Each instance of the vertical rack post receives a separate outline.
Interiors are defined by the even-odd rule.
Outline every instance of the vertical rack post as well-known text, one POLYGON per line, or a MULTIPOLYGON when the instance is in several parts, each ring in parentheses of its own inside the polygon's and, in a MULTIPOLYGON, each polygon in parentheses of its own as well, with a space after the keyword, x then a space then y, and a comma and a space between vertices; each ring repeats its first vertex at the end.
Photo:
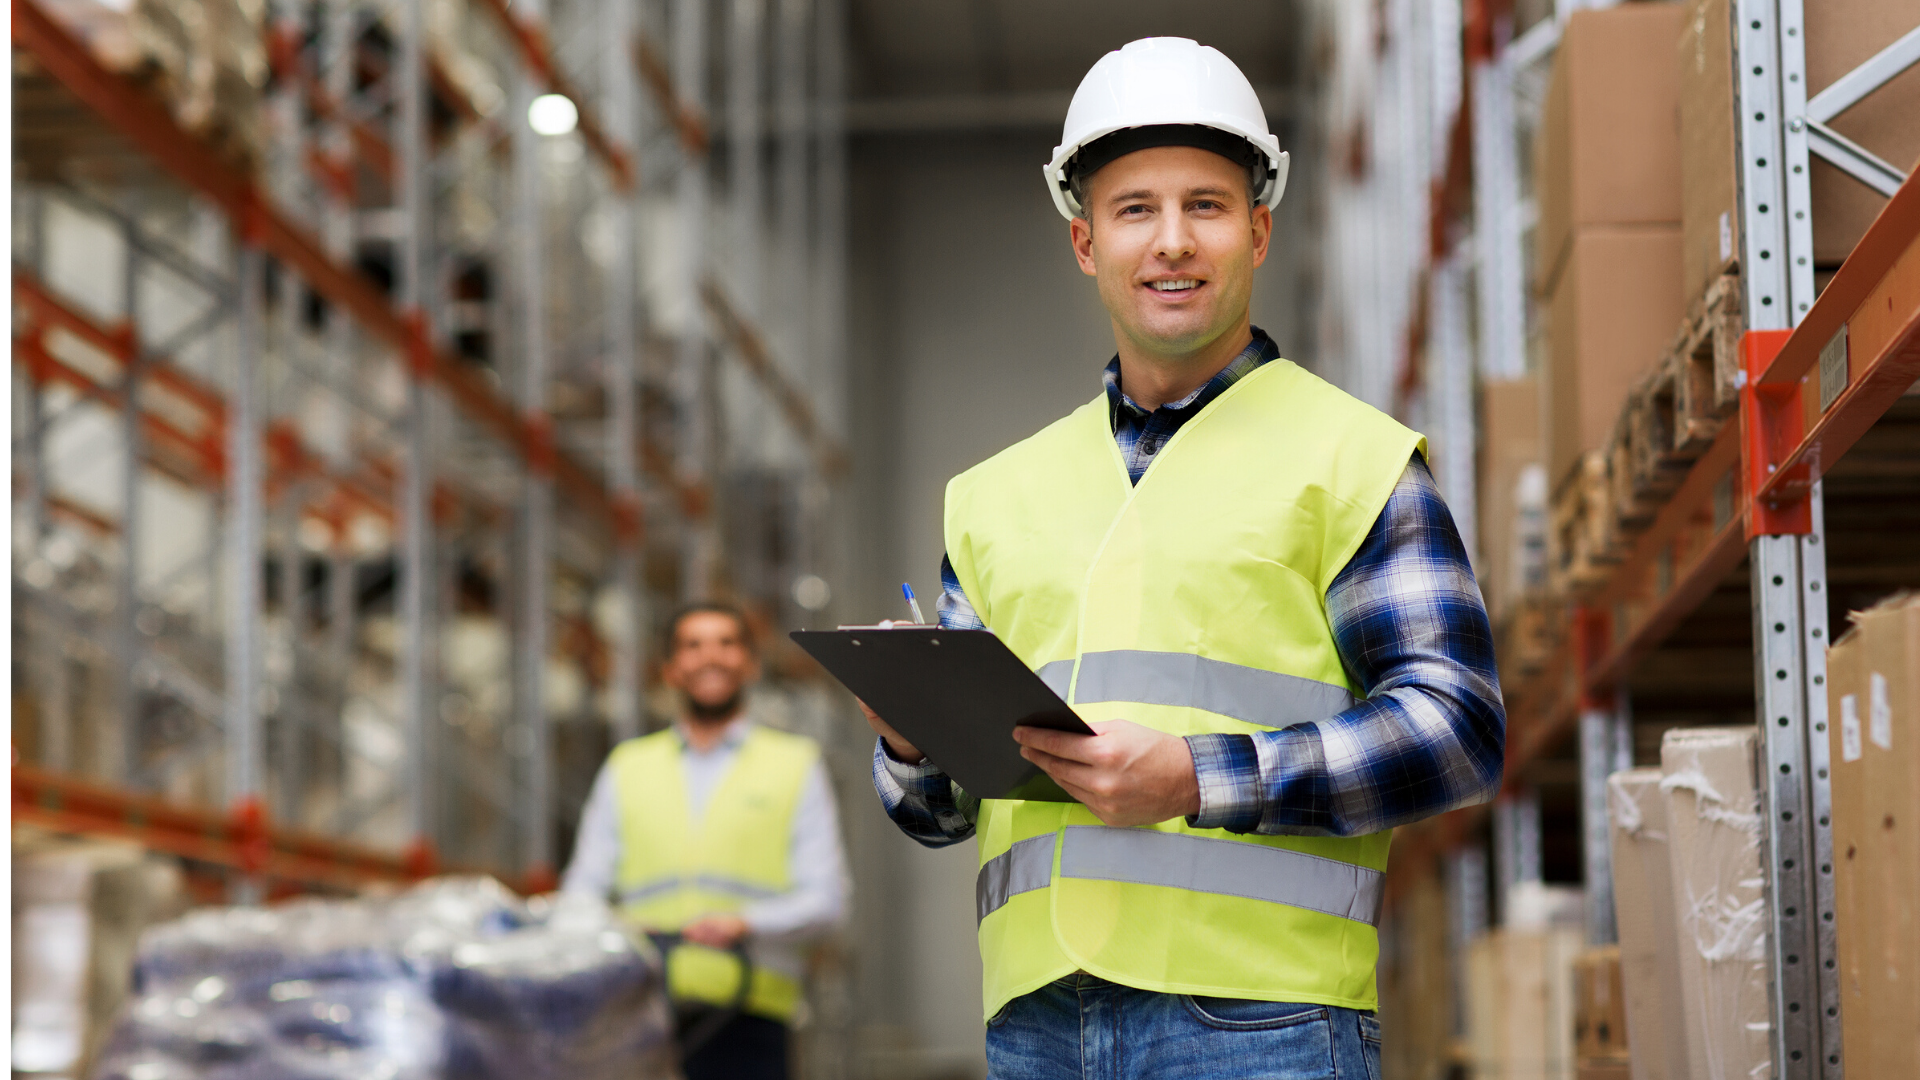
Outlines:
MULTIPOLYGON (((257 245, 250 219, 239 223, 237 338, 233 386, 227 407, 228 519, 227 567, 230 578, 225 636, 226 778, 227 796, 237 821, 255 828, 261 822, 260 777, 259 648, 263 494, 262 444, 256 378, 263 350, 262 330, 266 257, 257 245)), ((259 883, 249 876, 236 881, 234 900, 249 903, 259 898, 259 883)))
POLYGON ((1503 54, 1475 61, 1472 68, 1474 214, 1476 225, 1475 250, 1478 260, 1478 297, 1481 375, 1491 379, 1519 378, 1525 371, 1525 286, 1522 278, 1524 262, 1521 242, 1519 182, 1513 111, 1513 59, 1503 54))
MULTIPOLYGON (((544 238, 542 232, 542 137, 530 127, 528 111, 539 89, 529 64, 517 64, 511 114, 514 187, 510 211, 522 333, 518 396, 530 442, 521 511, 521 564, 514 688, 517 735, 525 764, 524 818, 522 833, 522 863, 530 882, 545 885, 553 875, 551 741, 545 706, 545 669, 548 639, 548 580, 553 508, 553 437, 545 406, 548 359, 544 238)), ((544 3, 517 5, 517 16, 531 27, 540 27, 544 19, 544 3)))
MULTIPOLYGON (((329 543, 326 603, 325 670, 329 672, 332 691, 321 704, 331 713, 326 721, 329 731, 337 736, 350 677, 356 630, 355 562, 348 533, 350 520, 336 511, 329 543)), ((321 28, 321 80, 334 107, 321 137, 321 148, 331 162, 347 161, 351 146, 344 107, 353 92, 354 0, 328 0, 323 10, 321 28)), ((324 183, 323 234, 329 256, 342 263, 351 260, 353 241, 353 192, 347 188, 324 183)), ((355 375, 356 331, 350 314, 335 304, 326 310, 326 365, 336 385, 351 386, 355 375)), ((341 403, 336 401, 327 454, 331 468, 343 470, 351 459, 351 424, 341 403)), ((347 756, 343 743, 333 780, 339 791, 345 791, 347 756)))
POLYGON ((145 457, 141 426, 141 381, 143 373, 143 350, 138 336, 141 247, 137 233, 136 208, 130 208, 122 230, 125 253, 122 285, 124 320, 122 328, 123 370, 120 417, 123 433, 120 537, 123 563, 119 576, 114 629, 118 666, 116 691, 119 726, 104 743, 114 758, 102 774, 128 782, 138 781, 141 762, 140 690, 138 682, 142 645, 138 623, 140 602, 139 579, 142 474, 145 457))
POLYGON ((431 491, 433 484, 429 426, 431 341, 424 308, 428 292, 425 247, 430 226, 425 138, 424 0, 404 0, 400 55, 394 75, 399 104, 395 140, 398 152, 398 197, 402 231, 399 248, 398 294, 402 310, 411 323, 407 364, 406 444, 400 509, 402 632, 401 646, 402 714, 406 745, 403 778, 411 856, 419 863, 430 862, 433 836, 430 743, 436 720, 431 684, 432 620, 431 584, 433 580, 431 491))
MULTIPOLYGON (((682 319, 673 378, 673 402, 678 415, 676 471, 684 483, 710 482, 710 418, 707 398, 708 336, 700 288, 709 271, 706 258, 707 172, 705 159, 680 144, 675 196, 680 235, 677 247, 682 271, 681 296, 682 319)), ((707 57, 707 9, 705 0, 671 0, 672 74, 674 97, 681 108, 704 118, 707 57)), ((704 599, 711 587, 718 556, 711 505, 703 517, 688 523, 681 587, 684 599, 704 599)))
MULTIPOLYGON (((1749 554, 1755 657, 1755 702, 1760 728, 1761 804, 1769 922, 1768 949, 1773 1069, 1778 1080, 1839 1080, 1838 988, 1833 935, 1815 930, 1831 910, 1831 848, 1824 761, 1813 760, 1825 747, 1824 649, 1826 630, 1821 488, 1816 484, 1798 505, 1750 505, 1749 554)), ((1810 205, 1807 196, 1805 140, 1786 119, 1805 106, 1805 68, 1800 5, 1796 0, 1740 0, 1733 6, 1732 51, 1740 204, 1743 307, 1750 332, 1790 329, 1812 301, 1810 205)))
MULTIPOLYGON (((639 445, 639 422, 636 396, 638 335, 636 220, 634 214, 638 177, 633 188, 623 188, 611 177, 606 192, 614 250, 607 277, 606 307, 608 360, 605 369, 610 417, 607 448, 609 488, 616 511, 613 577, 621 619, 614 642, 611 725, 615 742, 641 734, 641 680, 647 619, 640 563, 638 478, 635 463, 639 445)), ((638 145, 637 90, 628 53, 635 29, 634 5, 628 0, 605 0, 601 6, 605 116, 612 138, 638 145)))

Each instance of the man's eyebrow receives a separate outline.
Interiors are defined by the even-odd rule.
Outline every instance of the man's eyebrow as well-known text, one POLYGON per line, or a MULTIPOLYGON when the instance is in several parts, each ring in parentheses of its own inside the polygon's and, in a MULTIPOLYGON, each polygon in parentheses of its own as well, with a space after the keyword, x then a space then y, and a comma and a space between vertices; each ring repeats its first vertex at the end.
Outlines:
MULTIPOLYGON (((1235 194, 1230 188, 1210 185, 1187 189, 1184 193, 1184 197, 1189 199, 1199 197, 1230 198, 1235 194)), ((1108 204, 1119 204, 1139 200, 1153 200, 1158 193, 1150 189, 1142 188, 1115 194, 1108 199, 1108 204)))

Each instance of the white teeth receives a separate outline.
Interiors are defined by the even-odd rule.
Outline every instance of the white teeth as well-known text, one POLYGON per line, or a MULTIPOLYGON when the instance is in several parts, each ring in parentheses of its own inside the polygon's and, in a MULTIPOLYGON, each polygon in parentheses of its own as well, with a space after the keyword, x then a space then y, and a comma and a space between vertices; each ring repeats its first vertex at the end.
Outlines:
POLYGON ((1149 287, 1157 291, 1180 291, 1197 287, 1198 283, 1197 279, 1177 279, 1179 280, 1149 282, 1149 287))

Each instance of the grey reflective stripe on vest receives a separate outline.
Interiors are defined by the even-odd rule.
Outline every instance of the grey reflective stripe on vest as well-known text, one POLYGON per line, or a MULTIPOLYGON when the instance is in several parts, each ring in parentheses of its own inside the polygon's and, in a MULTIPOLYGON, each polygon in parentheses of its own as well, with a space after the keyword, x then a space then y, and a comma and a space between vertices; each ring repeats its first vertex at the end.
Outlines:
POLYGON ((714 875, 701 875, 692 877, 674 877, 655 880, 620 892, 619 899, 620 904, 633 904, 643 902, 661 894, 685 888, 695 888, 737 896, 747 900, 763 900, 782 895, 779 891, 755 884, 714 875))
POLYGON ((1376 926, 1383 892, 1383 873, 1342 861, 1254 843, 1147 829, 1068 825, 1061 851, 1061 877, 1115 881, 1237 896, 1311 910, 1376 926))
POLYGON ((1296 676, 1210 659, 1193 654, 1137 650, 1116 650, 1085 654, 1081 659, 1074 703, 1115 701, 1190 707, 1273 728, 1326 719, 1356 703, 1345 687, 1296 676))
MULTIPOLYGON (((1255 843, 1144 829, 1069 825, 1061 850, 1061 877, 1159 886, 1235 896, 1301 908, 1376 926, 1383 893, 1383 873, 1337 860, 1255 843)), ((976 885, 977 914, 982 921, 1018 893, 1049 887, 1054 838, 1051 834, 1022 840, 981 867, 976 885)))
POLYGON ((982 920, 993 911, 1004 905, 1013 895, 1048 887, 1051 875, 1055 835, 1050 833, 1017 842, 1006 852, 993 858, 980 868, 976 881, 977 918, 982 920))
POLYGON ((1071 659, 1054 661, 1043 665, 1035 671, 1045 684, 1064 700, 1070 690, 1074 663, 1071 659))

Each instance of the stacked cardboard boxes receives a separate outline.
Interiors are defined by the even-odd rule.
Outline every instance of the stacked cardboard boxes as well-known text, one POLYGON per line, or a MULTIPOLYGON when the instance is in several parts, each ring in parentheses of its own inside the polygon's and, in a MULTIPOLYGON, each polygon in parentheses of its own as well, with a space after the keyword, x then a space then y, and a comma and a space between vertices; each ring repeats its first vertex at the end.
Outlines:
POLYGON ((1587 949, 1574 960, 1575 994, 1575 1036, 1576 1070, 1578 1080, 1628 1080, 1630 1067, 1628 1035, 1620 951, 1618 945, 1587 949))
POLYGON ((1484 935, 1470 947, 1468 960, 1470 1049, 1476 1080, 1574 1080, 1572 963, 1582 946, 1582 933, 1569 927, 1534 930, 1502 929, 1484 935))
MULTIPOLYGON (((1735 268, 1741 244, 1733 87, 1736 33, 1752 33, 1731 23, 1732 0, 1687 0, 1678 43, 1683 204, 1684 287, 1689 298, 1702 294, 1722 272, 1735 268)), ((1920 24, 1920 0, 1823 0, 1803 5, 1808 99, 1920 24)), ((1920 153, 1920 125, 1912 120, 1920 111, 1920 68, 1910 68, 1830 122, 1833 129, 1905 172, 1912 169, 1920 153)), ((1841 263, 1886 202, 1884 198, 1815 157, 1810 176, 1815 264, 1829 269, 1841 263)))
POLYGON ((1844 1062, 1848 1076, 1911 1076, 1920 1061, 1920 596, 1903 593, 1853 617, 1854 627, 1828 651, 1829 737, 1831 752, 1832 807, 1844 1062))
POLYGON ((1545 484, 1541 466, 1540 393, 1536 379, 1526 378, 1482 385, 1481 418, 1482 445, 1479 464, 1478 501, 1481 517, 1479 533, 1483 566, 1478 576, 1490 618, 1497 629, 1508 622, 1519 599, 1543 584, 1544 506, 1545 484))
POLYGON ((21 831, 14 836, 12 913, 13 1067, 16 1072, 83 1075, 127 996, 138 934, 150 923, 177 913, 186 900, 177 866, 129 844, 68 840, 21 831))
POLYGON ((1576 12, 1564 28, 1540 127, 1536 171, 1540 216, 1535 238, 1535 289, 1549 307, 1549 353, 1544 384, 1547 481, 1556 488, 1573 473, 1583 454, 1602 447, 1636 378, 1653 365, 1670 343, 1685 308, 1680 276, 1681 224, 1678 73, 1670 51, 1680 32, 1680 7, 1667 4, 1631 4, 1605 10, 1576 12))

